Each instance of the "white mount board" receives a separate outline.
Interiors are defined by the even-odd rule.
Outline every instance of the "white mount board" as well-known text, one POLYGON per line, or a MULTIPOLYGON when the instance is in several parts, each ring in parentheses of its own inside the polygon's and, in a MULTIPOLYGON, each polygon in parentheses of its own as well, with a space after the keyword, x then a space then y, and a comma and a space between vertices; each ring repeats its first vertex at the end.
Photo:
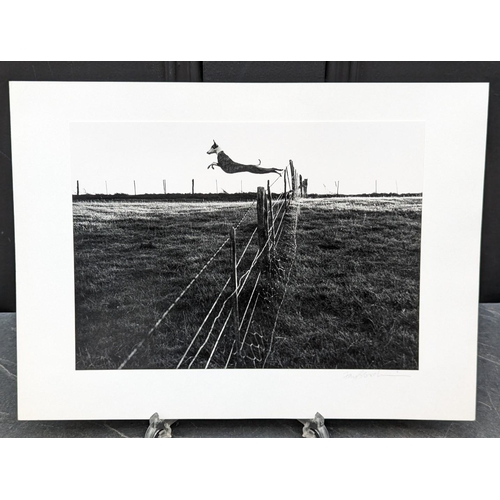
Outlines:
POLYGON ((305 418, 319 411, 325 418, 471 420, 475 417, 477 323, 480 241, 488 94, 488 84, 195 84, 14 82, 10 84, 16 243, 19 420, 147 419, 155 412, 168 419, 255 418, 305 418), (124 122, 286 122, 417 121, 425 123, 424 196, 422 219, 420 300, 419 369, 414 371, 372 370, 168 370, 75 371, 74 280, 70 124, 76 122, 124 122))

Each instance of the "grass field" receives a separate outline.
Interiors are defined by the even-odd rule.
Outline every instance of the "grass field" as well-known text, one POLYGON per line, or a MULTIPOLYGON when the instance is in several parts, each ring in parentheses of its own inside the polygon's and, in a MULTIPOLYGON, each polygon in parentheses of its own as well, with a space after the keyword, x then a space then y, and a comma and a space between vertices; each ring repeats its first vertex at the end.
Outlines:
POLYGON ((418 321, 421 211, 421 198, 345 198, 337 200, 302 200, 297 235, 297 250, 296 268, 289 285, 288 296, 279 327, 280 333, 269 359, 268 367, 293 367, 355 369, 418 369, 418 321))
MULTIPOLYGON (((251 345, 267 351, 266 368, 359 368, 416 369, 418 365, 418 307, 421 198, 331 198, 302 200, 286 217, 286 231, 280 244, 278 272, 267 279, 249 337, 251 345)), ((252 233, 256 222, 255 207, 247 212, 250 202, 199 202, 131 201, 74 201, 76 325, 76 365, 78 369, 116 369, 227 237, 229 228, 247 214, 237 233, 239 252, 252 233)), ((230 272, 229 251, 225 248, 172 310, 165 321, 135 354, 126 368, 175 368, 230 272)), ((222 339, 210 366, 222 368, 227 357, 229 344, 222 339)), ((249 247, 246 265, 257 249, 253 242, 249 247)), ((204 355, 192 368, 201 368, 207 359, 204 355)), ((253 366, 248 361, 241 366, 253 366)))

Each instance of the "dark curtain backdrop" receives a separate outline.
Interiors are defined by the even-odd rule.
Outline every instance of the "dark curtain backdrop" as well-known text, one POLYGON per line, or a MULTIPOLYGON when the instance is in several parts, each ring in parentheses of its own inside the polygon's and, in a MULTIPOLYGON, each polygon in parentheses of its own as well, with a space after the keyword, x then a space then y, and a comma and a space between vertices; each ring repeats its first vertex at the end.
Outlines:
POLYGON ((500 221, 500 140, 498 136, 500 117, 500 62, 270 62, 182 62, 0 62, 0 312, 15 312, 15 282, 13 210, 8 80, 73 81, 191 81, 222 82, 484 82, 490 82, 490 94, 482 237, 480 291, 480 302, 500 302, 500 231, 496 228, 500 221))

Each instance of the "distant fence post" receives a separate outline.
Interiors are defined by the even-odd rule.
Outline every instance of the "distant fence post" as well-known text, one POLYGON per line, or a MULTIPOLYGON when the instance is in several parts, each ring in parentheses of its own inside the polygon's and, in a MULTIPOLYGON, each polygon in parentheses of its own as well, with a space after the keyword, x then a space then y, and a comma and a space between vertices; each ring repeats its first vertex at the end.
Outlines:
POLYGON ((297 185, 296 172, 294 165, 292 160, 289 160, 290 169, 291 175, 291 192, 292 190, 291 197, 295 199, 297 185))
POLYGON ((77 197, 80 193, 79 188, 79 182, 77 179, 77 197))
POLYGON ((304 196, 303 195, 303 180, 302 175, 299 175, 299 179, 300 197, 304 196))
POLYGON ((307 197, 308 183, 308 179, 304 179, 303 182, 303 196, 306 197, 307 197))
POLYGON ((268 205, 269 209, 268 212, 268 216, 270 231, 271 238, 270 243, 271 247, 274 251, 276 236, 275 234, 274 219, 272 201, 272 196, 270 186, 270 182, 268 179, 267 186, 267 191, 268 205))
POLYGON ((231 256, 232 270, 232 283, 234 292, 232 302, 233 306, 233 310, 232 314, 233 318, 233 326, 235 346, 235 352, 239 352, 241 343, 240 334, 239 309, 238 290, 237 258, 236 251, 236 238, 235 229, 233 226, 230 230, 231 256))
POLYGON ((195 193, 195 181, 196 180, 192 179, 192 195, 196 194, 195 193))
POLYGON ((264 270, 268 268, 270 258, 269 255, 269 244, 266 245, 268 237, 267 212, 265 191, 264 187, 257 187, 257 231, 258 237, 259 251, 263 252, 260 258, 261 262, 261 266, 264 270))

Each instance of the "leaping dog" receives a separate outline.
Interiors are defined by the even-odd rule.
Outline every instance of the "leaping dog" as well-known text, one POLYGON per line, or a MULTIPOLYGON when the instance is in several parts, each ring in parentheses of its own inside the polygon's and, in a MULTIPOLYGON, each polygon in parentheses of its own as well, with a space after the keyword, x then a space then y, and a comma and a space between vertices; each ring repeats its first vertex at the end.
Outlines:
POLYGON ((268 168, 259 166, 261 162, 257 165, 247 165, 235 162, 213 141, 213 145, 206 154, 217 154, 217 161, 210 164, 207 168, 211 168, 214 169, 214 166, 219 166, 224 172, 229 174, 247 172, 257 174, 261 174, 276 173, 281 176, 280 172, 284 169, 280 169, 272 167, 268 168))

